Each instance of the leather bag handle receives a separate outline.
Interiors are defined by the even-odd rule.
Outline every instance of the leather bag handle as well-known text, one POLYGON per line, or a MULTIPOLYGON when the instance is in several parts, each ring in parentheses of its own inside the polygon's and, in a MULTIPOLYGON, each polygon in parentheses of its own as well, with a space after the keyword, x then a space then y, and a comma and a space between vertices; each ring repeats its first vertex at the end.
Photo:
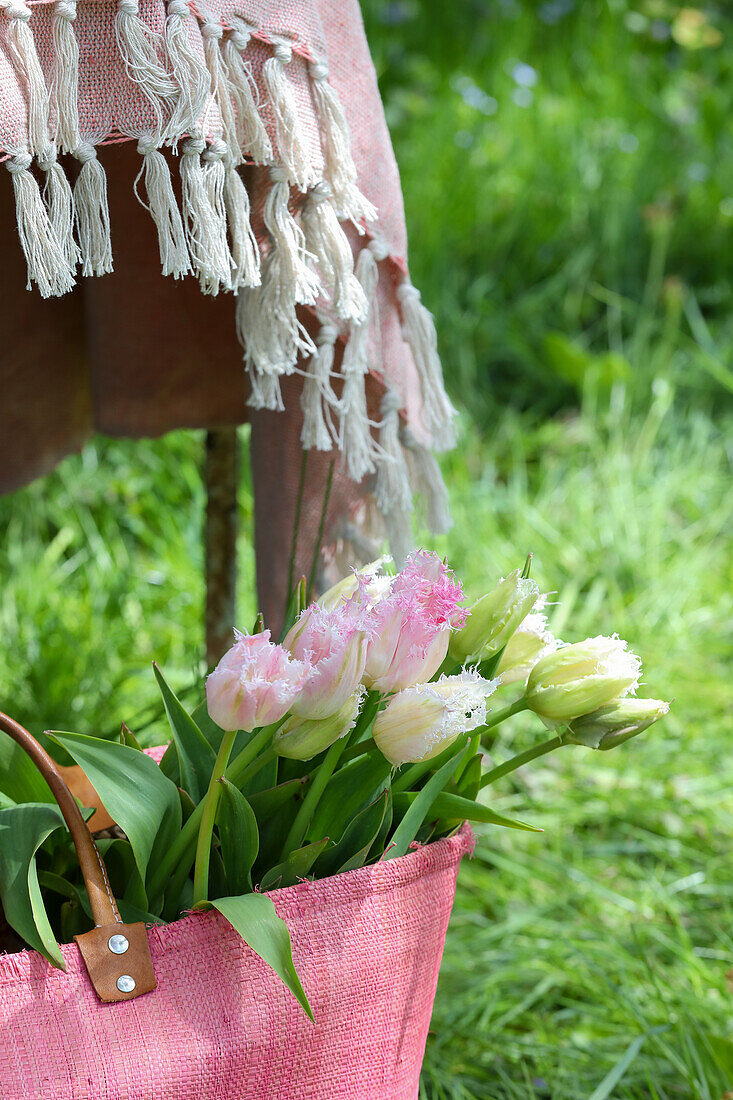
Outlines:
POLYGON ((61 775, 55 762, 35 738, 15 720, 0 711, 0 728, 26 752, 50 788, 70 832, 86 887, 95 925, 94 930, 75 937, 96 992, 103 1001, 119 1001, 132 999, 156 988, 155 980, 145 926, 142 922, 127 924, 122 921, 109 882, 103 859, 86 824, 76 801, 61 775))

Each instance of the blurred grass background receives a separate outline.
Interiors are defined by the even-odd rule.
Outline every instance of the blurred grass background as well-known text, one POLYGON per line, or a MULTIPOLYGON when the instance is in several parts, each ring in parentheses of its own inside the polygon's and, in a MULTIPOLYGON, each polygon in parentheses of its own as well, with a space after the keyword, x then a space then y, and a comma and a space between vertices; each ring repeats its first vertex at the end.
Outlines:
MULTIPOLYGON (((730 673, 732 607, 730 451, 733 331, 733 132, 730 127, 733 14, 726 3, 692 7, 660 0, 455 1, 363 0, 365 17, 403 178, 414 280, 436 314, 448 382, 463 411, 461 446, 444 461, 457 526, 440 544, 475 595, 534 551, 533 574, 553 597, 552 626, 566 640, 617 630, 645 660, 644 693, 675 700, 668 720, 613 754, 567 748, 496 791, 498 808, 544 826, 542 836, 485 830, 473 861, 463 866, 420 1091, 425 1100, 639 1100, 643 1098, 721 1100, 733 1087, 733 1011, 724 973, 733 966, 733 772, 730 673)), ((31 725, 108 733, 124 720, 153 738, 157 728, 151 658, 157 657, 180 689, 202 670, 201 435, 176 432, 162 440, 137 443, 98 439, 44 480, 0 501, 0 705, 31 725)), ((252 494, 246 470, 241 491, 241 623, 253 619, 252 494)), ((491 753, 498 761, 537 736, 529 721, 519 717, 491 753)))

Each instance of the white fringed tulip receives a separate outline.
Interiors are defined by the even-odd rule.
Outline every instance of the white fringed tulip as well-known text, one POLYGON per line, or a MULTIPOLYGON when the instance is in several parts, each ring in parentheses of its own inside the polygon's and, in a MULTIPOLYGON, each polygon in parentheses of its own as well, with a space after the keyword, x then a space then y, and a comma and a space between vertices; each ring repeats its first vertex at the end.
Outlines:
POLYGON ((363 688, 349 698, 339 711, 325 719, 304 719, 292 714, 276 732, 273 739, 273 745, 279 756, 303 761, 310 759, 324 751, 354 728, 363 695, 363 688))
POLYGON ((546 616, 539 610, 534 610, 528 614, 508 641, 497 668, 497 675, 503 684, 518 684, 525 685, 532 668, 543 657, 550 653, 555 652, 561 643, 547 628, 546 616))
POLYGON ((444 677, 433 683, 418 684, 401 691, 390 699, 385 709, 378 714, 373 724, 373 738, 383 755, 395 765, 428 760, 439 754, 462 734, 480 726, 486 721, 486 699, 496 690, 497 680, 487 681, 474 672, 465 671, 459 675, 444 677))
POLYGON ((669 703, 660 700, 629 698, 608 705, 572 721, 568 726, 565 739, 570 742, 605 751, 613 748, 642 732, 659 719, 669 712, 669 703))
POLYGON ((627 643, 618 637, 597 637, 562 647, 539 660, 529 675, 525 698, 527 706, 545 721, 552 723, 565 723, 596 710, 633 692, 638 685, 642 664, 637 656, 627 650, 627 643))
POLYGON ((521 570, 515 570, 477 601, 471 608, 465 625, 450 638, 449 653, 454 660, 463 663, 470 659, 487 658, 500 651, 535 604, 539 595, 539 588, 534 581, 521 576, 521 570))

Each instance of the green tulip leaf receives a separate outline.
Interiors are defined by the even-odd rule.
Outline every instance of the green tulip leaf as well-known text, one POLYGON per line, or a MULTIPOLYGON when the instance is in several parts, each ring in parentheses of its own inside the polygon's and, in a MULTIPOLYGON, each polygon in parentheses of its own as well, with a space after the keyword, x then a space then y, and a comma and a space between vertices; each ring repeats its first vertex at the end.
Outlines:
MULTIPOLYGON (((450 821, 472 821, 497 825, 520 830, 541 833, 543 829, 521 821, 508 818, 495 812, 485 805, 457 795, 443 792, 435 798, 424 817, 429 820, 438 819, 450 821)), ((406 812, 414 803, 421 792, 404 792, 394 796, 395 808, 401 812, 406 812)))
MULTIPOLYGON (((433 802, 455 773, 461 761, 471 750, 464 735, 458 751, 430 777, 423 788, 418 792, 411 792, 414 796, 409 802, 407 811, 395 831, 383 857, 384 860, 396 858, 406 853, 431 809, 433 802)), ((400 805, 398 801, 405 796, 398 794, 395 798, 395 809, 400 805)))
POLYGON ((277 786, 249 795, 248 801, 259 822, 265 821, 281 811, 287 804, 298 796, 304 796, 307 791, 307 785, 301 777, 283 782, 277 786))
POLYGON ((293 962, 290 935, 286 924, 277 914, 273 902, 266 894, 250 893, 239 897, 229 897, 212 900, 211 905, 217 909, 239 934, 253 951, 278 975, 301 1005, 310 1019, 314 1017, 293 962))
POLYGON ((165 850, 181 827, 181 807, 177 788, 160 770, 157 764, 148 756, 124 745, 84 735, 49 730, 48 735, 68 752, 83 769, 109 813, 129 839, 140 876, 144 883, 153 848, 157 840, 160 850, 165 850))
POLYGON ((0 730, 0 792, 14 803, 56 803, 50 789, 38 770, 24 750, 6 733, 0 730))
POLYGON ((217 822, 222 858, 229 888, 236 894, 243 894, 252 891, 251 871, 259 850, 259 831, 256 817, 247 799, 232 783, 224 778, 221 780, 222 790, 218 811, 217 822))
POLYGON ((180 767, 181 785, 190 795, 197 804, 206 792, 214 766, 215 756, 213 749, 194 720, 187 712, 169 686, 157 665, 153 663, 154 672, 163 700, 165 710, 171 729, 180 767))
POLYGON ((336 772, 330 780, 316 808, 306 838, 314 840, 327 835, 341 837, 351 821, 365 807, 372 803, 389 785, 392 766, 381 753, 370 753, 365 757, 359 758, 336 772))
POLYGON ((0 898, 8 923, 30 947, 40 952, 55 967, 65 971, 64 962, 47 916, 38 879, 36 853, 41 844, 57 829, 64 826, 64 819, 56 804, 26 803, 0 810, 0 898))
POLYGON ((363 810, 350 822, 339 842, 326 850, 318 861, 318 878, 348 871, 362 866, 366 860, 374 842, 380 831, 386 814, 389 797, 389 792, 384 790, 377 799, 363 810))
POLYGON ((331 843, 327 836, 316 842, 309 844, 290 853, 286 860, 271 868, 263 877, 260 884, 260 889, 264 891, 292 886, 302 879, 306 877, 318 858, 331 843))

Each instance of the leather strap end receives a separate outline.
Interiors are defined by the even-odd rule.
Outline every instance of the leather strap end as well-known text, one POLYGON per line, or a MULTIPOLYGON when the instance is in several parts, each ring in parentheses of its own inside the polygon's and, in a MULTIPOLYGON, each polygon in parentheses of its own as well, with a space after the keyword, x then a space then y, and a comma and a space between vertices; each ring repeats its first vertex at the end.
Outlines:
POLYGON ((157 988, 145 925, 141 922, 132 924, 115 923, 96 927, 90 931, 74 937, 80 951, 95 990, 101 1001, 111 1003, 133 999, 157 988))

